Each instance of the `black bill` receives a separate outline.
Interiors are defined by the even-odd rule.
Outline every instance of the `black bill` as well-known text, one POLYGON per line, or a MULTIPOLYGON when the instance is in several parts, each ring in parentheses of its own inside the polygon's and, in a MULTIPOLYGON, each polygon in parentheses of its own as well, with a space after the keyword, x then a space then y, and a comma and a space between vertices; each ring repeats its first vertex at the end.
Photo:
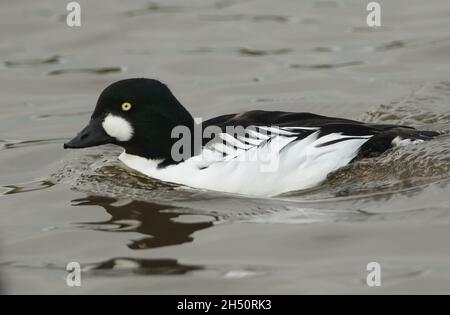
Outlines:
POLYGON ((82 130, 77 136, 68 142, 64 144, 64 149, 76 149, 92 147, 107 144, 112 143, 114 139, 107 134, 101 124, 101 121, 94 119, 90 121, 89 125, 82 130))

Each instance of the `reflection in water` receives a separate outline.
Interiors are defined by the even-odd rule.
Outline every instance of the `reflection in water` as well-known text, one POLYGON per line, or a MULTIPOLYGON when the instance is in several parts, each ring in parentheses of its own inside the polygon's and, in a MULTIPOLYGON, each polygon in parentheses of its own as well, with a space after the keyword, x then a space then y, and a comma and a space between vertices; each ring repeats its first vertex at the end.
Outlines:
POLYGON ((56 75, 71 74, 75 73, 82 74, 90 74, 103 75, 113 73, 117 73, 124 72, 125 69, 122 67, 100 67, 96 68, 81 68, 65 69, 61 69, 53 70, 48 73, 48 75, 56 75))
POLYGON ((250 48, 242 48, 238 50, 239 54, 247 56, 251 56, 255 57, 258 56, 275 55, 286 54, 292 51, 292 49, 288 48, 275 49, 271 50, 254 49, 250 48))
POLYGON ((139 275, 182 275, 190 272, 204 269, 204 267, 197 265, 187 265, 179 264, 177 260, 171 259, 146 259, 124 258, 115 258, 92 266, 88 271, 97 274, 101 274, 128 275, 132 274, 139 275))
POLYGON ((83 199, 73 200, 75 206, 88 206, 97 205, 103 207, 111 217, 108 221, 82 223, 87 228, 99 231, 116 232, 136 232, 144 235, 145 237, 132 241, 128 246, 130 249, 139 250, 186 243, 193 241, 192 233, 212 226, 213 223, 211 219, 205 221, 189 223, 179 222, 186 213, 174 207, 141 201, 132 201, 122 202, 112 198, 92 196, 83 199), (173 219, 179 219, 177 222, 173 219))
MULTIPOLYGON (((181 264, 175 259, 150 259, 142 258, 118 257, 109 259, 104 261, 92 263, 81 263, 82 268, 83 278, 91 276, 118 276, 141 275, 181 275, 196 271, 200 271, 207 268, 201 265, 195 265, 181 264)), ((22 269, 51 270, 56 270, 66 272, 66 265, 45 262, 43 263, 34 263, 36 262, 26 263, 10 261, 8 262, 0 262, 0 266, 4 271, 8 268, 22 269)), ((2 293, 1 280, 1 272, 0 275, 0 294, 2 293)))
POLYGON ((0 195, 9 195, 14 194, 34 191, 41 190, 53 187, 55 184, 54 182, 44 179, 46 180, 39 180, 27 183, 0 186, 0 195))
POLYGON ((12 149, 26 147, 32 146, 43 145, 54 143, 59 143, 64 141, 68 139, 56 138, 55 139, 51 139, 29 140, 0 140, 0 150, 12 149))
POLYGON ((405 42, 400 40, 395 40, 390 42, 389 42, 377 47, 376 50, 381 51, 389 50, 393 49, 397 49, 405 47, 405 42))
POLYGON ((150 3, 147 7, 131 11, 126 12, 125 15, 128 17, 133 17, 138 16, 155 13, 173 13, 182 12, 183 8, 179 6, 168 6, 157 3, 150 3))
POLYGON ((40 58, 32 59, 28 59, 12 61, 8 61, 4 62, 5 66, 10 67, 25 66, 46 65, 53 64, 57 64, 61 62, 61 56, 56 55, 50 57, 39 59, 40 58))
POLYGON ((364 64, 360 61, 352 61, 348 62, 331 64, 309 64, 311 65, 303 64, 292 64, 290 67, 294 69, 306 69, 310 70, 323 69, 331 69, 344 67, 348 67, 361 65, 364 64))
POLYGON ((258 15, 240 14, 201 14, 200 19, 207 21, 220 22, 247 21, 257 23, 262 22, 260 23, 268 22, 285 24, 288 23, 293 23, 298 22, 298 18, 285 15, 258 15))
POLYGON ((45 120, 55 118, 66 118, 70 117, 89 116, 91 113, 91 111, 80 111, 78 112, 70 112, 72 113, 67 112, 59 114, 51 113, 35 115, 32 116, 32 119, 39 120, 45 120))

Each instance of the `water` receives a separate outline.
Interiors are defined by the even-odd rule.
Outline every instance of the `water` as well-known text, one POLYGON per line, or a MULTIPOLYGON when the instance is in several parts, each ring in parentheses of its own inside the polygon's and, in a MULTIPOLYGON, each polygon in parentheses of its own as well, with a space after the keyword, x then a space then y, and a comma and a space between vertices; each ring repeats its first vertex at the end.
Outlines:
POLYGON ((395 149, 376 159, 338 170, 317 188, 269 198, 257 198, 210 192, 165 184, 130 171, 115 159, 120 151, 111 145, 82 151, 64 151, 61 145, 86 123, 101 90, 111 82, 128 77, 152 77, 165 81, 196 118, 254 109, 305 111, 375 122, 407 124, 433 130, 450 130, 450 4, 445 0, 420 1, 416 0, 381 1, 383 26, 376 30, 366 27, 365 1, 177 1, 135 1, 131 4, 117 1, 82 1, 82 27, 70 28, 65 25, 65 2, 41 1, 0 2, 0 260, 3 289, 8 293, 291 293, 450 293, 450 252, 447 245, 450 234, 450 136, 445 136, 425 144, 395 149), (81 288, 67 288, 65 281, 67 262, 80 262, 83 268, 81 288), (366 287, 366 265, 373 260, 382 265, 382 287, 366 287))

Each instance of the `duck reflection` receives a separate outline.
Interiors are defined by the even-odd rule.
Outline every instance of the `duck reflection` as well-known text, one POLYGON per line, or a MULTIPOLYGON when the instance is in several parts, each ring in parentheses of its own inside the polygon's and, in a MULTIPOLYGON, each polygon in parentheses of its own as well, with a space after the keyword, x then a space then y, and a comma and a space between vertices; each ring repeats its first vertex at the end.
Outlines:
POLYGON ((109 275, 113 274, 117 276, 124 275, 177 275, 181 275, 196 271, 203 270, 205 267, 198 265, 192 265, 180 264, 177 260, 171 259, 147 259, 125 258, 115 258, 96 264, 90 267, 87 271, 94 274, 105 274, 109 275))
POLYGON ((164 246, 175 245, 192 242, 193 240, 192 234, 197 231, 211 227, 216 217, 208 217, 200 222, 179 222, 185 215, 194 213, 184 212, 178 208, 170 206, 142 201, 135 201, 117 200, 112 198, 93 196, 89 196, 85 198, 72 201, 74 206, 99 206, 104 208, 111 217, 108 221, 80 223, 91 229, 100 231, 117 232, 136 232, 146 236, 142 238, 134 240, 127 245, 130 249, 137 250, 155 248, 164 246))

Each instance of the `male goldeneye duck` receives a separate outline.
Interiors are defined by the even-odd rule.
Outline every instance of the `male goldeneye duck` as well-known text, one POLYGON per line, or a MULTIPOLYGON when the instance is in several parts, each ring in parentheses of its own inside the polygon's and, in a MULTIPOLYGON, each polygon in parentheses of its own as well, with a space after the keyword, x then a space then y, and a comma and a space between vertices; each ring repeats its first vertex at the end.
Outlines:
POLYGON ((432 131, 421 131, 405 126, 364 123, 347 119, 328 117, 307 113, 256 110, 244 113, 219 116, 201 123, 196 121, 163 83, 152 79, 127 79, 112 84, 102 92, 88 126, 63 147, 72 149, 92 147, 107 144, 120 145, 125 151, 118 157, 125 165, 148 176, 164 181, 199 188, 233 193, 270 196, 290 191, 310 188, 323 182, 329 173, 360 159, 378 156, 392 147, 429 140, 440 133, 432 131))

